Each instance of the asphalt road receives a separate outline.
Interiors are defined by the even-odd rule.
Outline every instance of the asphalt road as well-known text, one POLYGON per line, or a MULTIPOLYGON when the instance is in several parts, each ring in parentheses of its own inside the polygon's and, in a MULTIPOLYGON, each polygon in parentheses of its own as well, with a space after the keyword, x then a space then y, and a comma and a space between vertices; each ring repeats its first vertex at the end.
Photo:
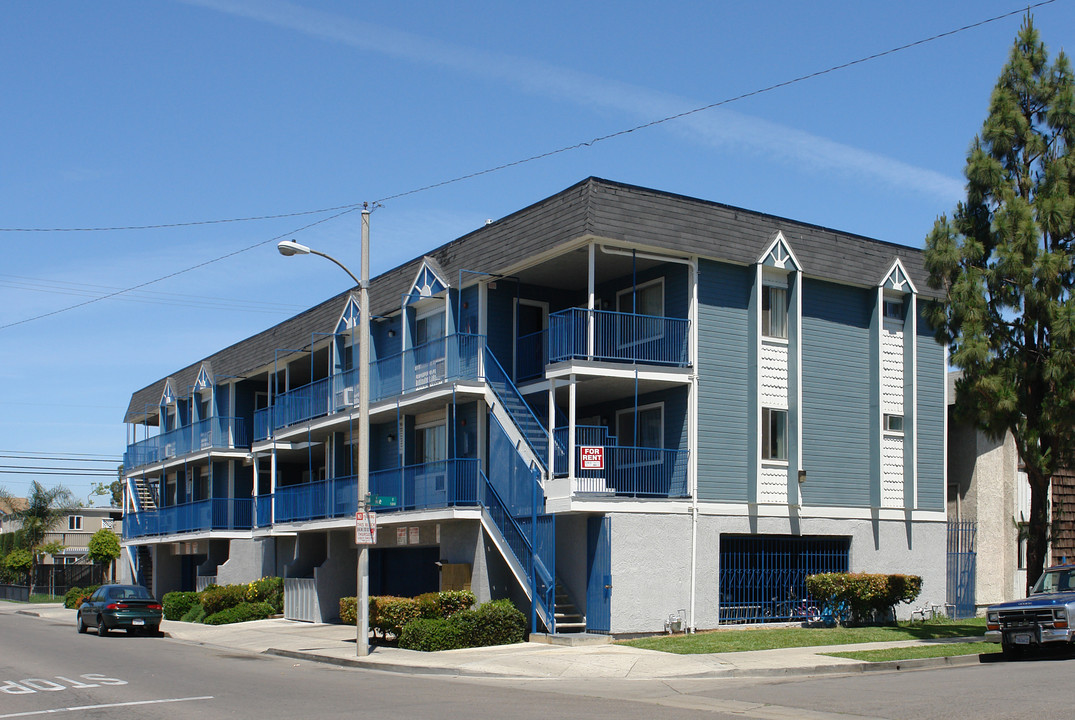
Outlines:
POLYGON ((527 680, 436 678, 351 669, 198 645, 162 638, 80 635, 69 624, 0 612, 0 719, 34 717, 133 719, 202 717, 265 718, 465 718, 470 719, 589 718, 742 718, 762 720, 850 720, 863 717, 908 720, 1003 718, 1067 719, 1075 717, 1074 660, 1056 658, 1009 663, 997 662, 973 667, 787 680, 698 680, 644 681, 579 679, 527 680))

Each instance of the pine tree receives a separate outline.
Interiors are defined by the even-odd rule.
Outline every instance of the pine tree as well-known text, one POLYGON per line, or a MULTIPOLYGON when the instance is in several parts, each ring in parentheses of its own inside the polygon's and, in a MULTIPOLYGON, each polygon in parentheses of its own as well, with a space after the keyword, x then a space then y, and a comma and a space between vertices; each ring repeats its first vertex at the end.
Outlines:
POLYGON ((965 373, 956 386, 957 413, 997 439, 1011 431, 1031 487, 1027 567, 1028 590, 1041 574, 1047 557, 1048 493, 1052 474, 1075 461, 1075 316, 1073 254, 1073 218, 1075 214, 1075 90, 1068 58, 1061 50, 1052 66, 1030 16, 1026 17, 993 93, 981 134, 971 143, 966 166, 966 199, 958 205, 952 218, 940 217, 926 241, 926 262, 932 288, 944 290, 946 302, 933 305, 928 316, 939 340, 949 345, 951 362, 965 373))

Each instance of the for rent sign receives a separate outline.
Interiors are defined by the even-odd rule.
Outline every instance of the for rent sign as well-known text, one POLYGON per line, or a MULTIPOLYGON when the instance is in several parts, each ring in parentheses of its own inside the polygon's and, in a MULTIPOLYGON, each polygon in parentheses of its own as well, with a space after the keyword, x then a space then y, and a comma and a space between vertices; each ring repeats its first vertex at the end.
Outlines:
POLYGON ((580 469, 585 470, 604 470, 605 466, 604 461, 604 446, 580 446, 580 469))

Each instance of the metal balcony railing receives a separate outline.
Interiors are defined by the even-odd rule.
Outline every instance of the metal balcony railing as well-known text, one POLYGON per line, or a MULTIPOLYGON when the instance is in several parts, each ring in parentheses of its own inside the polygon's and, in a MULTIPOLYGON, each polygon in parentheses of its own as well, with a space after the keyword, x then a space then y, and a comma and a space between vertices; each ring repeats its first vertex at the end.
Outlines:
MULTIPOLYGON (((618 446, 616 437, 609 435, 604 426, 576 426, 576 454, 580 446, 599 447, 603 449, 603 469, 584 469, 577 455, 575 464, 576 492, 580 494, 596 493, 626 496, 668 498, 685 497, 689 495, 687 484, 687 467, 690 451, 658 448, 618 446)), ((564 475, 568 472, 566 456, 557 455, 556 474, 564 475)), ((555 435, 558 443, 567 446, 568 428, 556 428, 555 435)))
POLYGON ((234 417, 215 417, 196 422, 129 445, 124 455, 124 468, 128 469, 167 460, 195 452, 211 449, 249 448, 244 418, 234 417))
POLYGON ((201 532, 216 530, 247 530, 252 527, 254 504, 253 498, 214 498, 142 512, 129 514, 124 519, 123 532, 124 538, 131 538, 201 532))
POLYGON ((481 335, 460 333, 437 339, 371 363, 370 400, 374 401, 426 388, 448 381, 460 379, 478 379, 481 375, 481 352, 485 345, 485 336, 481 335))
POLYGON ((575 308, 570 308, 550 315, 548 329, 520 337, 517 342, 516 373, 519 381, 540 376, 544 365, 572 359, 643 363, 679 367, 689 366, 689 319, 664 317, 575 308))
MULTIPOLYGON (((479 461, 475 459, 452 459, 370 472, 370 494, 381 501, 374 508, 379 512, 387 512, 478 504, 478 475, 479 461)), ((353 514, 357 508, 357 482, 354 475, 277 488, 272 500, 275 506, 275 523, 345 517, 353 514)), ((258 525, 269 524, 271 508, 264 504, 266 495, 258 499, 258 525)))

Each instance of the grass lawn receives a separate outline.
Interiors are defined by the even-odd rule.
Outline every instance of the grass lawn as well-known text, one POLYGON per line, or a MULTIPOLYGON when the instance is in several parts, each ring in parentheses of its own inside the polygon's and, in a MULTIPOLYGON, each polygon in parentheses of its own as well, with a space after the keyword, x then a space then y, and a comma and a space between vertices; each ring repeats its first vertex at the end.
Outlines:
POLYGON ((969 655, 980 655, 998 653, 1002 652, 1000 643, 984 642, 972 642, 970 643, 950 643, 879 650, 853 651, 833 653, 825 653, 825 655, 860 660, 867 662, 880 662, 921 658, 946 657, 969 655))
MULTIPOLYGON (((64 603, 64 596, 54 596, 47 594, 34 594, 29 596, 28 603, 64 603)), ((6 599, 2 599, 3 602, 22 603, 22 601, 6 599)))
POLYGON ((907 640, 981 636, 985 631, 985 618, 955 621, 902 622, 894 626, 815 628, 789 627, 773 628, 757 626, 701 632, 691 635, 656 636, 625 641, 620 643, 635 647, 679 654, 697 654, 764 650, 768 649, 907 640))

